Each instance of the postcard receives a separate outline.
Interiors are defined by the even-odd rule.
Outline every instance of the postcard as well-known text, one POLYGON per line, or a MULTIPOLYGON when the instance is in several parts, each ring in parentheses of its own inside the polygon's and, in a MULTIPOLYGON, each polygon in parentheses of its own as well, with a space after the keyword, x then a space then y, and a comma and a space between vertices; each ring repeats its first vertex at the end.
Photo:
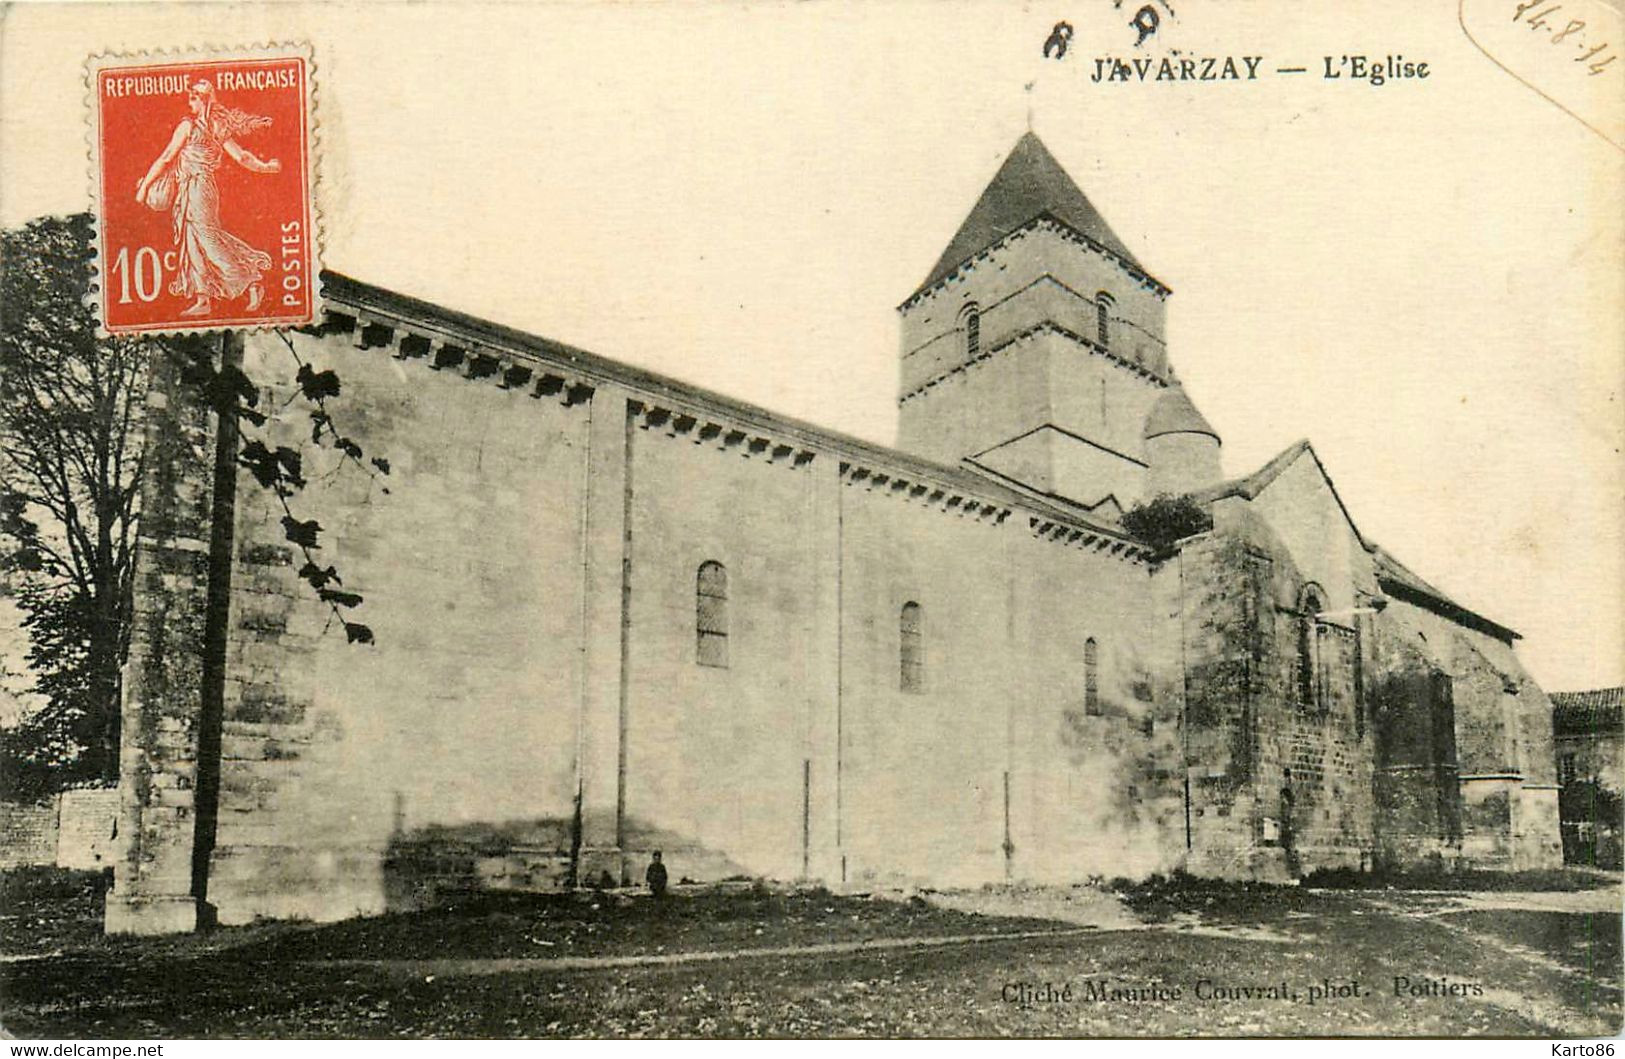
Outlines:
POLYGON ((13 5, 0 10, 0 710, 4 1032, 22 1038, 157 1042, 203 1038, 1519 1038, 1582 1049, 1621 1030, 1625 417, 1625 20, 1614 0, 1213 4, 1207 1, 707 3, 13 5))

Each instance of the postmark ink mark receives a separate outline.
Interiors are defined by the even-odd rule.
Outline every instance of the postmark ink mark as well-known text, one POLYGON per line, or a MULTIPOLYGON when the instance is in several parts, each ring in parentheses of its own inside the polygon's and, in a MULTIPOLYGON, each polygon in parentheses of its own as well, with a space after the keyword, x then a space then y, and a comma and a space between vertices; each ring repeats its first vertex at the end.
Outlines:
POLYGON ((1131 27, 1137 30, 1138 36, 1134 47, 1141 47, 1145 41, 1155 34, 1160 24, 1160 17, 1153 6, 1148 4, 1141 7, 1130 22, 1131 27))
POLYGON ((1625 76, 1625 63, 1616 63, 1618 49, 1625 45, 1625 17, 1607 0, 1458 0, 1458 18, 1463 31, 1484 56, 1522 84, 1620 150, 1625 150, 1625 108, 1618 106, 1620 77, 1625 76))
MULTIPOLYGON (((1136 32, 1135 48, 1141 47, 1161 29, 1163 16, 1156 10, 1160 6, 1169 19, 1176 16, 1168 0, 1156 0, 1156 3, 1144 3, 1135 12, 1127 25, 1136 32)), ((1114 7, 1121 8, 1124 0, 1114 0, 1114 7)))
POLYGON ((1074 34, 1074 30, 1070 23, 1061 20, 1053 28, 1043 47, 1043 54, 1044 58, 1064 59, 1071 40, 1074 34))

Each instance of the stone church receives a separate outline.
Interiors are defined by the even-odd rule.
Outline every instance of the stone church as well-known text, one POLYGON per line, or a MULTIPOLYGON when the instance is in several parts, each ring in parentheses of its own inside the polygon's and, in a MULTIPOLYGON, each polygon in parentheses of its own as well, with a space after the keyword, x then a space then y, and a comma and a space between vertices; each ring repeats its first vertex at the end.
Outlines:
POLYGON ((333 273, 325 275, 326 320, 306 332, 232 334, 220 344, 283 407, 299 362, 338 372, 343 430, 391 465, 387 477, 336 467, 298 416, 269 425, 270 443, 304 447, 308 484, 294 503, 323 527, 317 559, 341 572, 377 642, 353 646, 297 573, 308 558, 284 537, 280 504, 236 463, 236 424, 197 405, 162 368, 152 391, 135 628, 124 688, 119 850, 105 917, 109 931, 161 932, 268 917, 335 918, 417 906, 473 890, 622 884, 660 848, 675 880, 756 877, 851 888, 1072 882, 1173 871, 1282 881, 1318 870, 1428 865, 1521 868, 1561 863, 1550 703, 1514 657, 1516 632, 1455 602, 1363 535, 1310 443, 1300 440, 1251 475, 1222 477, 1219 434, 1179 384, 1164 338, 1169 288, 1142 265, 1036 137, 1018 142, 920 287, 900 305, 899 437, 890 449, 333 273), (1124 510, 1161 493, 1193 496, 1212 525, 1169 547, 1125 530, 1124 510))

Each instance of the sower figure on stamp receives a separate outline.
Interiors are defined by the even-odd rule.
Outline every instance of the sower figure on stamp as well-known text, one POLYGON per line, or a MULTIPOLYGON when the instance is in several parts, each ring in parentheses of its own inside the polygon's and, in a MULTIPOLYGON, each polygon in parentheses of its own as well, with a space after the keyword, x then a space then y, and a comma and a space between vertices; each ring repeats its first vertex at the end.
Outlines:
POLYGON ((652 852, 651 861, 646 871, 646 881, 654 898, 658 900, 664 898, 666 892, 668 880, 667 870, 662 861, 662 852, 658 850, 652 852))
POLYGON ((262 275, 272 265, 270 254, 252 247, 221 227, 216 172, 225 154, 251 173, 272 174, 281 171, 279 159, 262 160, 236 143, 236 137, 270 125, 271 119, 223 106, 216 100, 212 83, 203 79, 193 84, 187 97, 193 115, 180 121, 163 151, 136 186, 136 199, 154 210, 173 210, 175 242, 179 249, 177 273, 169 288, 172 294, 195 297, 195 302, 180 314, 195 317, 209 312, 213 298, 235 299, 248 292, 248 311, 257 311, 264 297, 262 275))

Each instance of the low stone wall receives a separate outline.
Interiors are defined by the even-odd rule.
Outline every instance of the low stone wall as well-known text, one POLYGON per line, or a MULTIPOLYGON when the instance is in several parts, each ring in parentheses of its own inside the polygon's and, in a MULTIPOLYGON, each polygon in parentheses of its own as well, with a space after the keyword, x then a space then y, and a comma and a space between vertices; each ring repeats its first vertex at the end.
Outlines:
POLYGON ((111 864, 113 842, 116 837, 118 791, 110 788, 86 788, 62 792, 41 804, 0 803, 0 868, 45 865, 88 870, 98 870, 111 864))
POLYGON ((96 870, 112 865, 118 810, 118 792, 116 788, 88 788, 63 792, 59 797, 55 862, 59 867, 96 870))
POLYGON ((41 804, 0 803, 0 868, 55 864, 57 843, 57 801, 53 799, 41 804))

